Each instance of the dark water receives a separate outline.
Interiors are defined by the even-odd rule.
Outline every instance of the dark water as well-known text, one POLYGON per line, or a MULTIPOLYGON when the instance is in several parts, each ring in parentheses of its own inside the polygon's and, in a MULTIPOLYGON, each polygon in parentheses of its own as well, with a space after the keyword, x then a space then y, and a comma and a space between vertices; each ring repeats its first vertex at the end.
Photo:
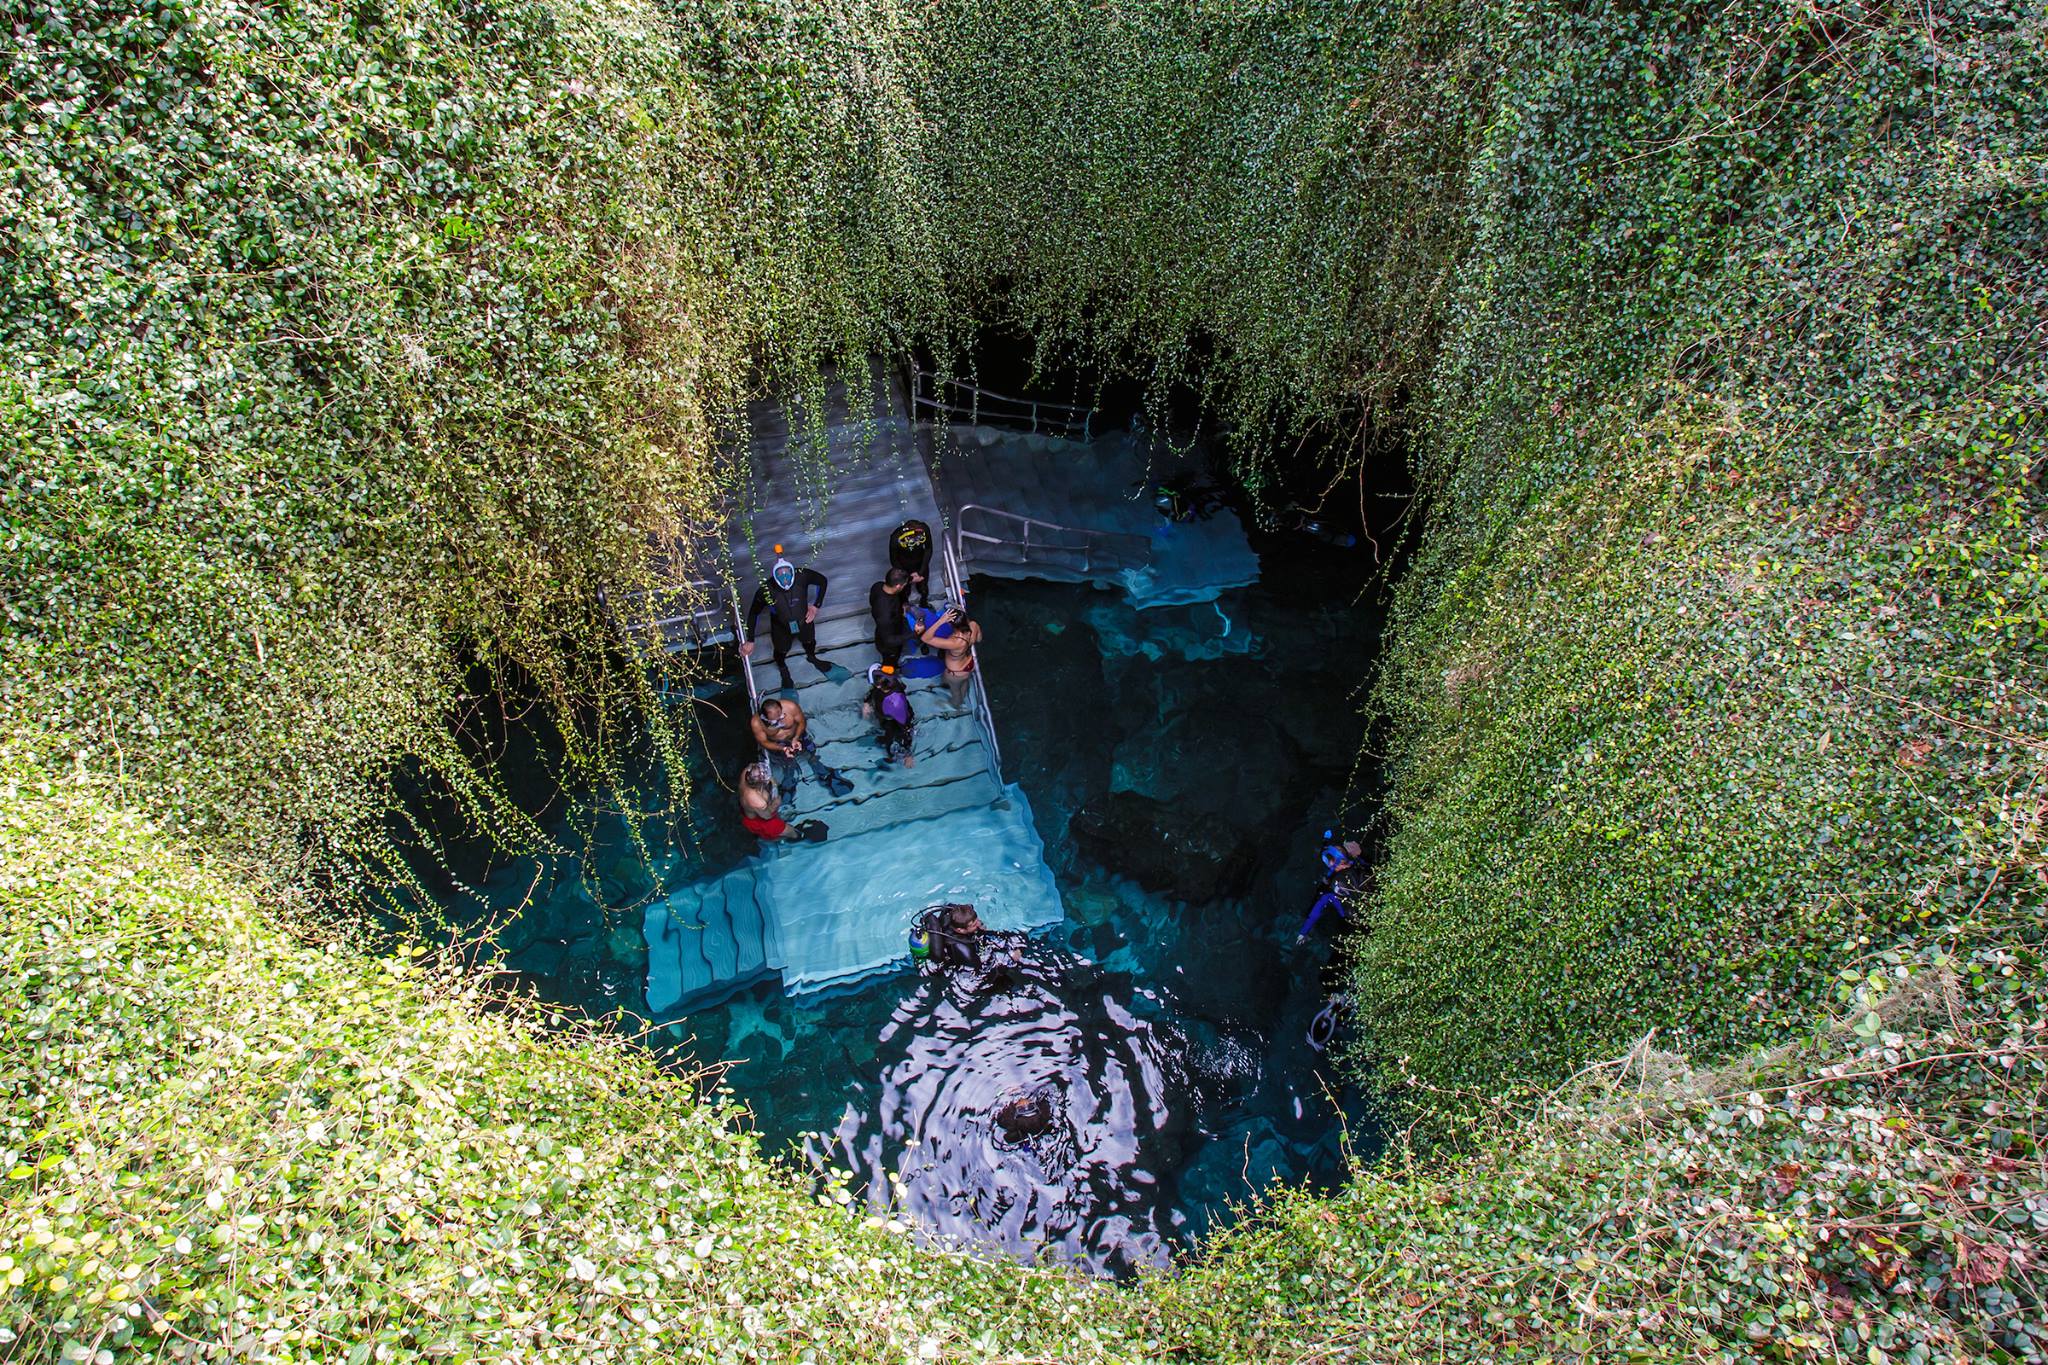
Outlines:
MULTIPOLYGON (((1353 695, 1378 643, 1365 562, 1313 544, 1265 546, 1265 581, 1207 604, 1136 612, 1116 593, 1069 585, 977 579, 973 605, 986 633, 982 664, 1010 778, 1026 790, 1068 911, 1064 924, 1004 942, 981 972, 900 971, 840 993, 790 998, 768 983, 671 1021, 653 1038, 681 1058, 725 1063, 721 1083, 746 1100, 765 1147, 846 1170, 878 1216, 908 1216, 929 1235, 1116 1273, 1159 1264, 1274 1183, 1330 1185, 1378 1146, 1361 1100, 1304 1037, 1324 998, 1331 941, 1292 944, 1313 889, 1323 829, 1337 823, 1346 790, 1370 790, 1370 774, 1353 774, 1361 727, 1353 695), (1007 1134, 995 1117, 1008 1102, 1035 1095, 1049 1117, 1043 1133, 1007 1134)), ((638 908, 665 886, 704 875, 753 851, 713 773, 736 767, 744 749, 736 730, 707 709, 702 751, 691 756, 699 799, 678 813, 556 805, 548 814, 577 857, 456 868, 489 904, 529 904, 497 940, 543 994, 598 1012, 644 1010, 638 908)), ((705 698, 733 717, 745 710, 735 691, 705 698)))

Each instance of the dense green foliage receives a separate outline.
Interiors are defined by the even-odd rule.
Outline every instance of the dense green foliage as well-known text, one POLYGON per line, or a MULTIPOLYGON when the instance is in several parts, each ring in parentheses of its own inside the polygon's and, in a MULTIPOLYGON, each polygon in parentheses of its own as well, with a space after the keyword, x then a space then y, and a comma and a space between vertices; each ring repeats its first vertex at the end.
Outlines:
POLYGON ((1437 505, 1418 568, 1403 586, 1382 698, 1395 775, 1377 930, 1360 975, 1385 1066, 1401 1058, 1436 1085, 1487 1084, 1502 1073, 1548 1075, 1663 1026, 1682 1048, 1710 1053, 1797 1026, 1832 975, 1900 942, 1966 944, 2036 936, 2044 908, 2048 650, 2044 382, 2048 374, 2048 80, 2037 13, 1996 3, 1919 13, 1604 7, 1485 29, 1504 70, 1541 74, 1502 86, 1471 184, 1476 267, 1457 299, 1423 429, 1437 505))
POLYGON ((0 1223, 0 1355, 57 1360, 60 1346, 200 1359, 218 1345, 267 1360, 470 1359, 714 1359, 750 1350, 794 1360, 806 1344, 833 1342, 828 1359, 902 1360, 926 1341, 1010 1346, 1060 1337, 1101 1294, 1085 1282, 915 1247, 902 1228, 850 1212, 844 1191, 808 1194, 729 1126, 726 1106, 702 1102, 696 1078, 661 1073, 649 1052, 618 1036, 516 1010, 486 1012, 488 977, 421 958, 373 959, 348 942, 293 936, 246 894, 168 853, 141 821, 8 756, 0 785, 0 826, 11 854, 0 887, 0 961, 12 986, 3 1005, 6 1216, 0 1223))
POLYGON ((29 7, 6 30, 5 172, 0 172, 0 488, 9 664, 0 697, 8 721, 62 734, 97 766, 141 778, 137 793, 191 829, 282 869, 374 857, 386 783, 401 757, 428 765, 505 839, 527 833, 453 750, 448 729, 471 658, 530 677, 594 769, 646 685, 642 669, 613 667, 598 584, 628 592, 648 577, 650 542, 690 560, 692 536, 710 525, 722 474, 712 437, 763 360, 798 374, 826 349, 866 349, 881 337, 879 297, 919 297, 891 245, 920 205, 890 138, 911 127, 864 9, 428 4, 398 8, 202 2, 29 7), (873 51, 859 82, 826 64, 873 51))
POLYGON ((31 6, 9 17, 0 271, 0 726, 115 788, 103 801, 16 763, 6 779, 5 947, 9 1317, 24 1351, 223 1348, 309 1360, 381 1335, 392 1353, 663 1354, 1201 1357, 2041 1356, 2041 963, 2048 810, 2048 60, 2039 8, 1996 0, 1821 10, 1797 4, 1067 2, 276 5, 31 6), (1202 386, 1255 484, 1305 446, 1362 459, 1401 426, 1428 506, 1374 702, 1391 785, 1373 927, 1356 969, 1367 1067, 1467 1143, 1455 1163, 1364 1177, 1339 1200, 1287 1199, 1172 1280, 1123 1297, 914 1250, 801 1198, 639 1054, 577 1031, 543 1042, 520 1014, 480 1015, 472 981, 306 945, 139 829, 128 806, 287 883, 320 867, 377 866, 393 773, 419 764, 502 839, 530 836, 454 743, 472 659, 530 679, 600 776, 648 681, 614 636, 596 588, 645 582, 649 544, 686 556, 727 486, 717 438, 756 385, 814 383, 818 360, 914 336, 952 359, 993 319, 1024 323, 1053 354, 1202 386), (1503 1080, 1556 1081, 1650 1032, 1702 1059, 1785 1045, 1699 1076, 1642 1047, 1517 1118, 1495 1110, 1503 1080))
POLYGON ((1444 1166, 1366 1172, 1337 1199, 1286 1196, 1181 1271, 1122 1291, 912 1244, 903 1227, 836 1208, 844 1193, 808 1194, 726 1125, 731 1115, 629 1042, 518 1008, 488 1012, 488 978, 429 958, 375 962, 348 943, 286 932, 274 908, 178 856, 86 779, 54 777, 10 754, 0 761, 0 968, 14 988, 1 998, 0 1353, 23 1359, 267 1359, 1270 1360, 1826 1357, 1920 1361, 1977 1359, 1994 1342, 2021 1359, 2043 1355, 2035 1244, 2048 1210, 2042 1167, 2048 987, 2037 952, 1981 951, 1957 963, 1899 956, 1839 985, 1848 1026, 1767 1058, 1696 1076, 1670 1055, 1641 1049, 1500 1128, 1480 1157, 1444 1166))
POLYGON ((1107 371, 1135 369, 1163 392, 1174 380, 1195 384, 1234 438, 1241 470, 1256 485, 1283 437, 1348 440, 1363 417, 1387 418, 1428 369, 1470 229, 1462 200, 1470 122, 1492 80, 1481 48, 1460 39, 1465 24, 1484 25, 1483 7, 1310 3, 1246 6, 1143 2, 1096 7, 1028 0, 942 6, 932 25, 934 156, 946 168, 949 277, 967 305, 1024 327, 1050 352, 1080 356, 1107 371))

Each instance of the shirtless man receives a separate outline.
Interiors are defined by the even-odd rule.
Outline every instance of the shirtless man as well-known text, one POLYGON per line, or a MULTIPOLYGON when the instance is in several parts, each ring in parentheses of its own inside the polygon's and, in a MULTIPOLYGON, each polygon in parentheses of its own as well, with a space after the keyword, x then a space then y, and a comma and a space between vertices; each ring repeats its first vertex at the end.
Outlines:
POLYGON ((794 699, 771 697, 762 701, 757 714, 750 721, 751 734, 763 751, 781 791, 782 801, 793 800, 798 781, 797 759, 807 759, 813 775, 834 796, 840 795, 846 779, 822 763, 816 742, 808 733, 807 717, 794 699))
POLYGON ((780 800, 773 775, 766 763, 751 764, 740 773, 739 798, 743 825, 748 831, 765 840, 794 840, 801 836, 779 816, 780 800))
POLYGON ((918 639, 941 655, 944 661, 944 677, 951 701, 956 711, 964 707, 975 664, 973 649, 982 639, 982 631, 978 623, 967 618, 958 606, 946 608, 930 625, 918 632, 918 639))

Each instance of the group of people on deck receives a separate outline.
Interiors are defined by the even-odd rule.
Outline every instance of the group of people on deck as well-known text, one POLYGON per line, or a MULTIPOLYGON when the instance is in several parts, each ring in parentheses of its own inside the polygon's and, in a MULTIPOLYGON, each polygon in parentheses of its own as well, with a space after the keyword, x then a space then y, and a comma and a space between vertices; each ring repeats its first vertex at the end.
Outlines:
MULTIPOLYGON (((869 602, 879 663, 870 668, 862 716, 877 720, 886 763, 915 766, 915 717, 905 684, 903 655, 915 643, 937 658, 955 712, 967 705, 982 630, 957 604, 932 609, 929 588, 934 533, 926 522, 912 518, 888 535, 888 572, 870 588, 869 602)), ((794 798, 801 760, 834 798, 852 791, 852 782, 823 763, 801 706, 793 697, 763 698, 749 726, 760 754, 740 773, 739 800, 744 828, 763 839, 823 838, 824 826, 815 820, 793 826, 781 818, 780 807, 794 798)), ((776 544, 774 564, 750 601, 740 653, 751 662, 759 624, 765 615, 780 685, 786 692, 796 689, 787 661, 792 645, 801 645, 805 658, 823 675, 833 670, 819 655, 815 627, 829 587, 828 578, 813 569, 796 567, 776 544)))
MULTIPOLYGON (((889 533, 887 572, 868 592, 878 662, 871 666, 861 714, 877 722, 887 764, 915 765, 916 717, 905 682, 904 657, 915 643, 936 658, 955 711, 967 705, 982 628, 954 604, 933 610, 929 591, 933 535, 925 521, 908 520, 889 533)), ((792 697, 771 696, 762 700, 749 726, 759 753, 741 775, 739 799, 744 827, 762 839, 822 839, 826 828, 815 819, 792 825, 781 818, 780 807, 794 798, 802 762, 834 798, 850 793, 853 784, 823 762, 801 705, 792 697)), ((760 618, 768 617, 775 664, 783 690, 795 690, 786 656, 799 642, 807 659, 823 675, 833 669, 819 657, 815 627, 829 584, 824 574, 792 565, 778 544, 771 572, 752 598, 741 653, 751 659, 760 618)), ((1321 857, 1323 879, 1294 943, 1301 946, 1322 927, 1349 920, 1366 898, 1369 874, 1360 843, 1326 830, 1321 857)), ((948 904, 929 908, 911 932, 912 958, 942 967, 980 966, 983 928, 971 905, 948 904)), ((1332 976, 1327 1002, 1309 1030, 1309 1043, 1319 1051, 1326 1047, 1349 1000, 1332 976)))

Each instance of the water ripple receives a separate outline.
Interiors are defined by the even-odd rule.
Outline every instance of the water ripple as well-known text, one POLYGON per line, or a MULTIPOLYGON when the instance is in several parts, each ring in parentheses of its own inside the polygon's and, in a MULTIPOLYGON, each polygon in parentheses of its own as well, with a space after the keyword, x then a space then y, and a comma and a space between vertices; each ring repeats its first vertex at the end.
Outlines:
POLYGON ((1163 1265, 1183 1223, 1166 1172, 1178 1168, 1215 1080, 1190 1066, 1192 1055, 1231 1057, 1231 1071, 1250 1050, 1233 1038, 1217 1048, 1195 1049, 1172 1016, 1173 1002, 1156 989, 1119 995, 1115 979, 1093 964, 1032 940, 1012 940, 995 951, 985 972, 932 973, 910 980, 880 1037, 879 1079, 847 1105, 837 1129, 806 1142, 811 1155, 851 1169, 876 1212, 906 1213, 931 1235, 958 1242, 997 1246, 1020 1258, 1079 1262, 1110 1274, 1163 1265), (996 1119, 1005 1105, 1037 1096, 1050 1112, 1042 1132, 1010 1135, 996 1119))

